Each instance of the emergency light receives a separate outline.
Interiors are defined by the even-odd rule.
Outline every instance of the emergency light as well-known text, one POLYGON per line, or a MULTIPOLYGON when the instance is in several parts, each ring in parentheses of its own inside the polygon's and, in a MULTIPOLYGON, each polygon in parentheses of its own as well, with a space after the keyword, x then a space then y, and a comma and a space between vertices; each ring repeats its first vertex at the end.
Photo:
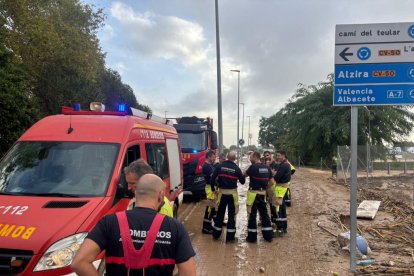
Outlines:
POLYGON ((126 104, 118 104, 117 109, 118 112, 126 112, 126 104))
POLYGON ((97 111, 104 112, 105 110, 105 105, 100 102, 91 102, 90 105, 90 110, 93 111, 97 111))

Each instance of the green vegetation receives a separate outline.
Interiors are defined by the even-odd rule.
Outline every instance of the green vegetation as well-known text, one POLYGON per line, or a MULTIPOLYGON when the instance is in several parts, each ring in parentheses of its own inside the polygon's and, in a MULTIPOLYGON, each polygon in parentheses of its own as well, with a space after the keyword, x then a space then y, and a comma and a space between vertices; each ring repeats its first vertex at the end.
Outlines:
POLYGON ((59 113, 61 106, 80 102, 83 107, 87 107, 91 101, 102 101, 110 108, 114 108, 116 104, 121 101, 133 107, 140 107, 147 111, 151 111, 149 107, 138 103, 131 87, 123 83, 119 74, 105 65, 105 56, 100 47, 96 32, 103 26, 105 16, 102 10, 94 10, 91 6, 84 4, 77 0, 0 0, 0 121, 2 125, 0 132, 0 157, 19 136, 38 119, 47 115, 59 113))
MULTIPOLYGON (((275 114, 267 118, 261 118, 260 122, 259 143, 263 145, 273 144, 277 149, 286 149, 290 155, 301 156, 302 161, 317 163, 322 158, 329 164, 337 149, 337 145, 350 145, 350 107, 333 107, 333 76, 329 75, 327 82, 309 86, 300 85, 296 92, 285 106, 275 114)), ((364 108, 360 108, 358 116, 358 143, 364 145, 368 140, 369 135, 372 145, 382 145, 386 143, 395 144, 402 141, 404 137, 410 133, 413 127, 414 114, 408 106, 376 106, 369 108, 370 113, 364 108), (369 121, 371 126, 369 131, 369 121)))

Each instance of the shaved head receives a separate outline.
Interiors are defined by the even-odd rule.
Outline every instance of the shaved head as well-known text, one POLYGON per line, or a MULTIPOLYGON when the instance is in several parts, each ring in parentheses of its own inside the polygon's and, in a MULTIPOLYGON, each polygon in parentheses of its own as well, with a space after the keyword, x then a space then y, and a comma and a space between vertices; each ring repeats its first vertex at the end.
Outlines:
POLYGON ((234 151, 230 151, 227 156, 227 159, 231 161, 235 161, 236 159, 236 152, 234 151))
POLYGON ((137 204, 140 201, 155 201, 155 202, 159 199, 159 195, 164 192, 165 188, 165 184, 162 180, 161 178, 154 174, 144 174, 139 180, 136 187, 135 194, 137 200, 137 204))

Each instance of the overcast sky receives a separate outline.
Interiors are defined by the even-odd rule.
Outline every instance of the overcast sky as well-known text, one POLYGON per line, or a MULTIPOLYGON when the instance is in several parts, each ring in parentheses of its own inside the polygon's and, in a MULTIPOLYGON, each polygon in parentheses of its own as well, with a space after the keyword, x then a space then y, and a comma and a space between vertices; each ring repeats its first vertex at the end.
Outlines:
MULTIPOLYGON (((247 141, 248 116, 251 116, 251 132, 253 136, 253 143, 257 145, 259 117, 272 115, 285 105, 295 91, 298 83, 310 85, 326 80, 326 76, 334 70, 334 56, 335 24, 413 22, 414 0, 351 0, 347 1, 319 0, 219 0, 224 140, 226 147, 236 143, 237 115, 237 73, 230 72, 231 68, 241 70, 240 101, 245 103, 245 119, 244 136, 247 141)), ((192 116, 213 117, 217 129, 217 95, 214 0, 132 0, 128 1, 84 0, 84 2, 103 9, 107 16, 104 27, 99 34, 108 67, 115 69, 121 74, 123 81, 133 88, 139 102, 150 106, 156 114, 163 116, 166 110, 168 117, 192 116)))

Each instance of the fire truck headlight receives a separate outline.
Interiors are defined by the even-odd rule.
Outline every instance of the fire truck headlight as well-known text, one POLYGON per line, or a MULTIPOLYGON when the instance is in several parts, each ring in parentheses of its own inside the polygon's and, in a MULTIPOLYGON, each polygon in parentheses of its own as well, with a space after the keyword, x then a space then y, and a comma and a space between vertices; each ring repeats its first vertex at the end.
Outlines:
POLYGON ((43 255, 39 261, 34 269, 34 273, 35 272, 53 269, 65 267, 71 264, 73 258, 87 235, 87 233, 80 233, 68 237, 61 240, 55 243, 51 246, 48 249, 43 255))

